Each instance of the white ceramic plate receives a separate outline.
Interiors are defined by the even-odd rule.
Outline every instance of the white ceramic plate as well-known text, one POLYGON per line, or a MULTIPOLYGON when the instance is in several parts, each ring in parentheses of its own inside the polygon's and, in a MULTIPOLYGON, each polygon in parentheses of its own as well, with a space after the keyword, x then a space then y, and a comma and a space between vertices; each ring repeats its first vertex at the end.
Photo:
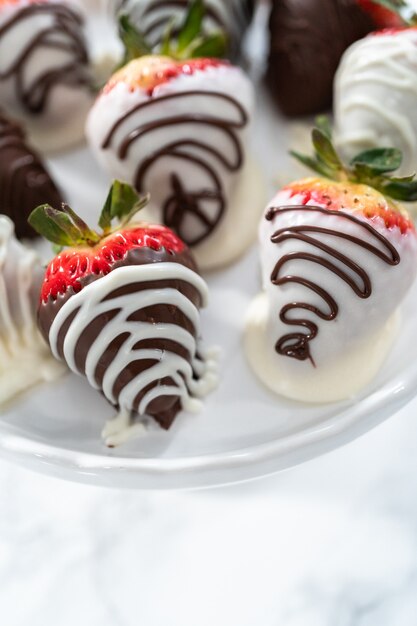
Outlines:
MULTIPOLYGON (((275 397, 260 385, 251 373, 243 355, 241 338, 245 312, 251 300, 259 290, 258 252, 254 249, 234 267, 207 277, 211 290, 211 305, 203 315, 206 344, 222 346, 221 385, 208 399, 203 412, 199 416, 181 415, 168 433, 155 428, 146 436, 111 451, 103 445, 100 434, 105 421, 112 416, 112 408, 83 379, 68 375, 52 385, 46 385, 29 392, 0 413, 0 452, 4 457, 39 471, 68 479, 109 486, 147 489, 198 488, 245 480, 275 472, 305 461, 352 440, 387 418, 413 398, 417 389, 417 365, 414 361, 414 349, 417 345, 417 284, 403 306, 403 322, 400 335, 393 351, 377 380, 353 401, 323 406, 308 406, 275 397)), ((255 157, 264 169, 268 196, 277 188, 279 182, 296 176, 301 172, 291 165, 287 155, 288 146, 301 148, 307 137, 306 126, 284 124, 259 88, 259 107, 252 142, 255 157)), ((69 203, 93 225, 107 193, 109 183, 85 148, 53 159, 49 164, 69 203)))
MULTIPOLYGON (((2 455, 37 470, 65 478, 116 487, 132 487, 144 489, 191 488, 216 485, 262 476, 307 460, 352 440, 394 413, 415 395, 417 387, 417 365, 412 347, 417 345, 417 285, 411 292, 403 308, 403 324, 396 346, 377 380, 354 401, 322 406, 308 406, 275 397, 260 385, 250 371, 243 355, 241 338, 245 311, 252 298, 259 290, 258 252, 254 249, 234 267, 208 277, 211 293, 211 306, 202 316, 207 344, 222 346, 221 385, 209 398, 203 411, 199 416, 181 415, 168 433, 155 428, 146 436, 113 450, 106 449, 99 437, 104 421, 112 416, 112 408, 81 378, 68 375, 52 385, 46 385, 29 392, 0 414, 0 448, 2 455)), ((87 150, 82 150, 54 159, 50 164, 73 206, 80 210, 93 223, 95 209, 101 206, 109 183, 93 162, 87 150)), ((272 183, 274 172, 286 167, 284 134, 288 131, 277 118, 264 110, 259 119, 254 145, 258 158, 263 160, 267 177, 272 183), (277 142, 266 148, 266 137, 275 131, 277 142)))

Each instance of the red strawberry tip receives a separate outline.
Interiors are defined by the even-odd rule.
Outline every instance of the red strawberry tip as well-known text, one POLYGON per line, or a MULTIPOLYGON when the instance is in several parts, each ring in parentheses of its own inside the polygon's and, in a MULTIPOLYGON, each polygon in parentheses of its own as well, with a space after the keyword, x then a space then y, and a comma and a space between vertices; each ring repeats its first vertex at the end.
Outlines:
POLYGON ((92 275, 102 277, 111 272, 115 264, 124 260, 130 250, 136 249, 147 248, 157 251, 164 249, 171 255, 179 254, 187 248, 182 240, 167 227, 159 225, 140 225, 128 226, 112 233, 103 239, 94 247, 77 248, 64 250, 53 259, 47 268, 41 292, 41 301, 45 303, 51 299, 56 300, 59 295, 64 295, 70 288, 77 294, 83 287, 82 279, 92 275))

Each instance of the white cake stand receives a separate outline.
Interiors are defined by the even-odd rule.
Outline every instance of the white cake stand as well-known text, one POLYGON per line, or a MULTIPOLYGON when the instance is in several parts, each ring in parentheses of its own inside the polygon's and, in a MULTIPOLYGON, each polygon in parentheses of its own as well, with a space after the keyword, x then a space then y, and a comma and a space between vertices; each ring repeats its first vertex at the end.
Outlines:
MULTIPOLYGON (((242 337, 244 314, 252 299, 259 291, 258 253, 255 247, 233 267, 207 277, 211 292, 211 305, 203 315, 206 343, 221 346, 223 353, 221 364, 221 386, 209 398, 202 413, 197 416, 181 415, 168 433, 155 428, 145 436, 111 451, 102 444, 100 433, 105 421, 112 416, 112 408, 82 379, 69 374, 56 382, 29 392, 0 413, 0 454, 29 468, 61 478, 106 486, 145 489, 199 488, 247 480, 273 473, 306 461, 353 440, 394 414, 417 394, 417 284, 412 290, 403 306, 401 331, 387 362, 376 380, 353 401, 318 406, 300 404, 271 395, 253 376, 243 354, 242 337)), ((289 146, 300 148, 308 136, 306 124, 290 125, 284 122, 258 87, 259 110, 253 137, 253 153, 269 182, 268 197, 282 183, 301 174, 286 155, 289 146)), ((104 202, 109 182, 95 164, 87 148, 54 158, 50 163, 51 169, 70 203, 92 224, 96 218, 95 210, 104 202)))

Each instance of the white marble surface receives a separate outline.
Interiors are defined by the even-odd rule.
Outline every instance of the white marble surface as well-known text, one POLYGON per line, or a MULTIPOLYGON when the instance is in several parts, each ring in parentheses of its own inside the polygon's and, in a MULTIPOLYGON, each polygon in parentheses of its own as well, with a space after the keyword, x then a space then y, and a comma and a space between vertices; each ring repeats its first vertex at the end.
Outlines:
POLYGON ((415 626, 417 620, 417 456, 417 400, 392 419, 349 446, 287 472, 249 484, 217 490, 189 493, 147 493, 107 490, 67 483, 31 473, 0 461, 0 623, 5 626, 229 626, 415 626))

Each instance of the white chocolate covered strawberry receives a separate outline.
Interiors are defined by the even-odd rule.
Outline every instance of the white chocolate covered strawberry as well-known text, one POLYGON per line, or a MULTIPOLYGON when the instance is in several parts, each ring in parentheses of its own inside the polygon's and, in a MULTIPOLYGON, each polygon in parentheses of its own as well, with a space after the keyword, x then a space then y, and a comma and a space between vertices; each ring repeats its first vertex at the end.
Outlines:
POLYGON ((43 273, 42 263, 36 253, 20 244, 14 236, 14 225, 8 217, 0 215, 0 405, 36 384, 54 379, 63 372, 62 366, 54 360, 37 327, 36 313, 43 273))
POLYGON ((319 178, 309 178, 292 183, 279 192, 268 205, 260 226, 260 236, 263 291, 253 303, 248 315, 245 341, 248 358, 256 374, 272 390, 287 397, 308 402, 329 402, 351 397, 372 380, 382 365, 394 341, 398 330, 399 308, 417 274, 417 235, 414 225, 405 210, 384 194, 406 197, 406 188, 413 199, 416 193, 416 183, 391 181, 387 174, 399 164, 398 152, 390 150, 374 151, 359 155, 351 169, 343 168, 326 135, 317 129, 314 136, 319 159, 309 161, 323 176, 319 178), (369 186, 370 180, 379 189, 369 186))
POLYGON ((350 158, 360 151, 380 146, 395 147, 401 150, 403 158, 400 174, 411 174, 416 171, 417 157, 417 109, 416 104, 417 60, 417 14, 403 7, 401 14, 410 26, 382 30, 372 34, 352 45, 344 54, 335 79, 334 90, 335 142, 345 157, 350 158))
MULTIPOLYGON (((262 191, 257 171, 247 154, 247 144, 254 103, 253 86, 242 70, 216 58, 188 58, 188 51, 195 50, 191 39, 188 49, 183 50, 184 60, 168 56, 146 55, 129 63, 112 77, 102 91, 88 117, 86 131, 89 142, 98 160, 110 175, 132 184, 140 192, 149 192, 151 197, 148 216, 170 227, 192 248, 202 270, 229 263, 242 253, 252 241, 262 202, 262 191)), ((176 56, 180 49, 166 50, 176 56)))
POLYGON ((64 0, 0 0, 0 105, 9 113, 25 122, 35 145, 47 150, 63 149, 82 140, 85 117, 93 99, 91 70, 83 28, 83 20, 75 3, 64 0))

